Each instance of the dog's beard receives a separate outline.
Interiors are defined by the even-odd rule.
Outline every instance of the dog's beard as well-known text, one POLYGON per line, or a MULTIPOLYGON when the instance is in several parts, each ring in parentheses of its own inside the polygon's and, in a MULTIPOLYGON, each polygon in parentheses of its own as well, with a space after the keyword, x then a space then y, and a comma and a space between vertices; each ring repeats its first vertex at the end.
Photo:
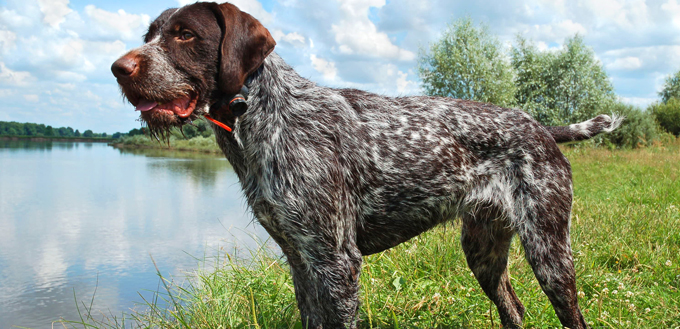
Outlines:
POLYGON ((177 126, 180 130, 183 125, 180 119, 176 116, 158 111, 147 111, 140 114, 139 120, 145 124, 149 132, 150 137, 154 138, 159 141, 163 141, 169 144, 169 139, 171 135, 171 129, 177 126))
POLYGON ((147 127, 150 137, 162 142, 169 143, 170 136, 172 135, 174 129, 180 132, 184 137, 183 127, 188 124, 193 124, 193 121, 199 119, 201 110, 196 109, 188 118, 181 118, 175 115, 171 115, 160 111, 152 111, 142 112, 140 115, 139 120, 147 127))

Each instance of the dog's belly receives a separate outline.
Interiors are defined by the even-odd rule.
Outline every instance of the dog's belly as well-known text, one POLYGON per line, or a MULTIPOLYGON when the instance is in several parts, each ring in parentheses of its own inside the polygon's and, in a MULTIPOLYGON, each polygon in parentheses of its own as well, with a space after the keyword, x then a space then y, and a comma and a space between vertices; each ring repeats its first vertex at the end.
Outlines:
POLYGON ((360 218, 357 224, 357 245, 363 255, 368 255, 380 252, 398 245, 426 231, 443 222, 454 219, 457 215, 459 202, 455 202, 452 195, 437 197, 432 196, 421 199, 418 203, 399 201, 395 203, 384 203, 381 208, 374 209, 360 218))

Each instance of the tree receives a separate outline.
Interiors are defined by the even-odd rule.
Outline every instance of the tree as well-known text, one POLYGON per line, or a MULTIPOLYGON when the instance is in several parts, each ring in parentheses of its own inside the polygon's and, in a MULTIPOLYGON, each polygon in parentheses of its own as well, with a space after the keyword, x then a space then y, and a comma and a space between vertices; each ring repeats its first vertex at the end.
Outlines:
POLYGON ((662 90, 659 94, 663 103, 667 103, 670 99, 675 98, 680 99, 680 70, 674 74, 667 77, 665 81, 664 86, 662 90))
POLYGON ((81 134, 77 128, 74 134, 75 137, 80 137, 81 135, 81 134))
POLYGON ((208 121, 202 118, 198 118, 200 119, 193 121, 196 125, 197 130, 200 135, 207 138, 208 137, 212 136, 214 132, 208 123, 208 121))
POLYGON ((37 134, 37 126, 38 125, 26 123, 28 124, 24 124, 24 135, 29 136, 36 136, 37 134))
POLYGON ((429 52, 420 52, 418 62, 418 69, 426 94, 480 101, 508 107, 515 104, 512 67, 498 40, 490 34, 487 26, 475 27, 471 18, 464 18, 457 21, 447 27, 441 39, 430 45, 429 52))
POLYGON ((567 40, 562 49, 556 52, 539 51, 534 44, 519 37, 516 44, 512 50, 512 64, 516 74, 515 82, 517 86, 516 99, 518 105, 541 123, 549 125, 569 124, 586 120, 596 114, 603 113, 605 109, 611 107, 616 100, 613 87, 602 65, 595 57, 594 52, 583 43, 583 38, 577 35, 567 40))
POLYGON ((92 131, 92 130, 87 129, 89 130, 84 131, 83 136, 84 137, 88 138, 92 138, 94 135, 92 131))
POLYGON ((55 131, 52 126, 48 126, 45 128, 44 135, 47 136, 53 136, 55 135, 55 131))
POLYGON ((660 126, 670 133, 680 137, 680 98, 673 97, 671 96, 665 103, 657 103, 650 105, 648 112, 651 112, 660 126))
POLYGON ((140 129, 134 128, 128 132, 128 136, 143 135, 144 133, 142 129, 140 129))
POLYGON ((183 135, 188 139, 190 139, 197 136, 199 134, 198 129, 194 126, 190 125, 186 125, 182 127, 182 129, 183 135))

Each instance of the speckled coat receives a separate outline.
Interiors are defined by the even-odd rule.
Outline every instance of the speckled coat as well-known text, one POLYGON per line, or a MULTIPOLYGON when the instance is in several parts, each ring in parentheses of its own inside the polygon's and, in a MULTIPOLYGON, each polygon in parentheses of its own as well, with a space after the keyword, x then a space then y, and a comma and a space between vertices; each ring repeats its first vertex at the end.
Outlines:
POLYGON ((395 246, 443 222, 459 218, 463 219, 462 242, 468 263, 487 294, 497 304, 505 327, 520 327, 524 309, 512 290, 506 271, 508 249, 513 235, 518 234, 534 271, 564 325, 571 328, 586 327, 578 308, 569 233, 572 186, 570 165, 556 145, 555 138, 562 142, 585 139, 601 131, 614 129, 618 122, 604 115, 578 125, 550 128, 542 126, 524 112, 482 103, 438 97, 413 97, 391 98, 352 89, 333 89, 320 86, 299 76, 275 52, 265 60, 263 68, 250 84, 249 112, 234 121, 233 134, 216 127, 218 143, 238 174, 249 204, 257 218, 283 250, 291 265, 301 314, 312 327, 335 328, 354 325, 358 303, 358 281, 362 255, 369 255, 395 246))
POLYGON ((289 261, 304 328, 355 328, 359 303, 359 281, 362 257, 391 248, 441 223, 459 218, 462 222, 462 246, 471 269, 486 294, 497 306, 504 328, 521 328, 524 308, 512 289, 507 271, 507 258, 512 236, 517 235, 523 244, 527 259, 563 326, 574 329, 588 327, 578 307, 574 268, 569 235, 572 189, 571 168, 555 143, 582 140, 617 127, 622 119, 601 115, 588 121, 565 127, 544 127, 520 110, 502 108, 489 104, 438 97, 386 97, 358 90, 326 88, 301 77, 273 51, 275 42, 267 30, 255 19, 230 4, 198 3, 176 9, 168 9, 151 24, 143 45, 118 59, 112 67, 124 94, 132 104, 158 104, 156 109, 146 105, 141 117, 153 131, 162 134, 171 126, 180 126, 209 111, 212 117, 234 128, 230 133, 214 124, 217 142, 236 172, 254 215, 278 244, 289 261), (228 108, 215 105, 239 91, 244 83, 250 88, 247 113, 234 117, 228 108))

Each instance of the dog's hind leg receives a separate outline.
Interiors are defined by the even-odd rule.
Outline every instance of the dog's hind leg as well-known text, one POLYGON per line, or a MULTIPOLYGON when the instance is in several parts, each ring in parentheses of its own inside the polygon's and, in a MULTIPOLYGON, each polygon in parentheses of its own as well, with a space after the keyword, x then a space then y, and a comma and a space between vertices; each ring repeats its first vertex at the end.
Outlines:
POLYGON ((486 295, 492 300, 497 307, 503 328, 521 328, 525 308, 517 297, 511 285, 507 269, 508 252, 514 232, 506 225, 506 221, 499 217, 497 211, 490 211, 490 207, 477 210, 471 214, 464 215, 462 221, 462 233, 461 237, 462 245, 469 266, 486 295))
MULTIPOLYGON (((588 327, 578 306, 575 273, 569 234, 569 228, 571 201, 571 194, 554 197, 549 200, 543 199, 527 212, 525 220, 519 223, 518 233, 523 244, 526 256, 541 287, 548 297, 561 323, 565 327, 573 329, 583 329, 588 327)), ((559 195, 553 192, 554 196, 559 195)))

